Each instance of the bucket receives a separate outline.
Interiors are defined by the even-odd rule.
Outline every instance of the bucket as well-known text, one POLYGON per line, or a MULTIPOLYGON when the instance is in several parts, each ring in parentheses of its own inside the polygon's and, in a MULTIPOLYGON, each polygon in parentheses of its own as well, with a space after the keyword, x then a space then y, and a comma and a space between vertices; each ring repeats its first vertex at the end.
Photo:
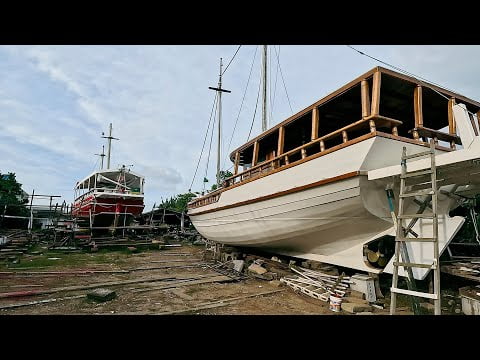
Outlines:
POLYGON ((329 309, 332 311, 336 312, 340 312, 341 310, 341 308, 342 298, 334 295, 330 295, 330 305, 329 309))

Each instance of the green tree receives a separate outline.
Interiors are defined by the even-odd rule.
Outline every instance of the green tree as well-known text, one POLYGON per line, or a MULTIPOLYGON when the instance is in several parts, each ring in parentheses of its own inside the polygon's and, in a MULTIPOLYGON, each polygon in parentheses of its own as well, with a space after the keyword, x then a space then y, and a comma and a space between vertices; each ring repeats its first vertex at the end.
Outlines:
MULTIPOLYGON (((221 170, 219 174, 220 182, 221 185, 226 179, 234 175, 229 171, 227 170, 225 171, 221 170)), ((211 188, 211 190, 216 190, 217 188, 217 184, 213 184, 211 188)))
POLYGON ((16 177, 15 173, 10 172, 5 174, 0 172, 0 216, 4 214, 6 215, 19 216, 28 216, 29 212, 25 205, 28 202, 28 198, 26 199, 23 198, 23 192, 21 188, 21 184, 16 181, 16 177))
POLYGON ((183 212, 187 210, 187 206, 188 202, 190 202, 192 198, 196 197, 196 194, 191 192, 187 192, 189 193, 179 194, 161 202, 160 207, 170 210, 179 212, 183 212))

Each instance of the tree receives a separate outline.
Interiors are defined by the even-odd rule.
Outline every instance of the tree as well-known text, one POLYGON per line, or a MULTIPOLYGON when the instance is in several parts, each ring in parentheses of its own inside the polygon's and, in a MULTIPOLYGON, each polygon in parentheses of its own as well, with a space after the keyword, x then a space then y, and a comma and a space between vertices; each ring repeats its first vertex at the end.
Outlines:
MULTIPOLYGON (((220 184, 221 184, 227 179, 233 175, 230 171, 226 170, 226 171, 221 170, 219 173, 220 184)), ((217 188, 217 184, 213 184, 211 188, 211 190, 216 190, 217 188)))
POLYGON ((19 216, 28 216, 28 210, 25 206, 26 203, 28 203, 28 198, 24 198, 24 193, 21 187, 21 184, 16 181, 16 177, 15 173, 10 173, 4 174, 0 172, 0 216, 4 214, 6 215, 19 216))
POLYGON ((183 212, 187 210, 187 205, 191 200, 193 198, 197 196, 195 193, 189 192, 188 193, 180 194, 177 195, 161 202, 160 207, 170 210, 178 212, 183 212))

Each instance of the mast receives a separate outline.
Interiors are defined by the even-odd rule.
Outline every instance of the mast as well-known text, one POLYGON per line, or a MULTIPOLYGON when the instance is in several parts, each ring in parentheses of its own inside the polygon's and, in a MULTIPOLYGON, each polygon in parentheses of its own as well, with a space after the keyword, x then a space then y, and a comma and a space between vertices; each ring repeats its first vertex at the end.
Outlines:
POLYGON ((220 170, 221 148, 221 118, 222 108, 221 104, 222 92, 232 93, 228 90, 222 89, 222 66, 223 68, 222 58, 220 58, 220 67, 218 88, 210 87, 208 88, 217 91, 218 97, 218 137, 217 142, 218 140, 217 149, 217 170, 216 175, 217 187, 221 186, 220 185, 220 170))
MULTIPOLYGON (((110 169, 111 150, 111 139, 120 140, 117 138, 112 137, 112 123, 110 123, 109 126, 109 136, 101 136, 104 138, 108 139, 107 158, 107 170, 110 169)), ((103 132, 102 135, 104 135, 103 132)))
POLYGON ((263 98, 262 105, 262 132, 266 131, 268 126, 267 121, 267 49, 268 45, 263 45, 262 68, 263 87, 262 98, 263 98))
POLYGON ((104 145, 102 145, 102 153, 100 154, 94 154, 100 156, 101 158, 101 165, 100 169, 103 170, 104 159, 105 155, 104 150, 104 145))

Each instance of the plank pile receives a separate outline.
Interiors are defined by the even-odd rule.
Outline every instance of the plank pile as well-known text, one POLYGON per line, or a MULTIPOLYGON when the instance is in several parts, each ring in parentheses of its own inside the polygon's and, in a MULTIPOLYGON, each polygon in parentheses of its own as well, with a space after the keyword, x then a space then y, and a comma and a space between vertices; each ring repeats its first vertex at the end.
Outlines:
POLYGON ((338 297, 344 297, 349 287, 352 282, 349 277, 342 274, 338 276, 325 274, 323 272, 306 269, 301 267, 297 268, 292 266, 290 269, 299 275, 295 276, 282 277, 279 281, 298 291, 299 291, 313 298, 328 302, 330 295, 335 295, 338 297))

